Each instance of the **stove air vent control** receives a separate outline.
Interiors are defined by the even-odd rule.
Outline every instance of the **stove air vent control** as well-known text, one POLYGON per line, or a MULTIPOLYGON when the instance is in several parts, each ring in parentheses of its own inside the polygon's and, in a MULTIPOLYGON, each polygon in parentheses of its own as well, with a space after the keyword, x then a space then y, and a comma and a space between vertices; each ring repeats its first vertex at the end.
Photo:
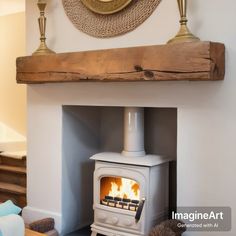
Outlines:
POLYGON ((98 213, 97 216, 98 219, 102 221, 105 221, 107 219, 107 215, 104 213, 98 213))
POLYGON ((114 225, 118 224, 119 220, 117 217, 112 217, 111 220, 112 224, 114 225))
POLYGON ((127 218, 124 222, 124 225, 129 226, 133 225, 132 224, 132 221, 128 219, 127 218))

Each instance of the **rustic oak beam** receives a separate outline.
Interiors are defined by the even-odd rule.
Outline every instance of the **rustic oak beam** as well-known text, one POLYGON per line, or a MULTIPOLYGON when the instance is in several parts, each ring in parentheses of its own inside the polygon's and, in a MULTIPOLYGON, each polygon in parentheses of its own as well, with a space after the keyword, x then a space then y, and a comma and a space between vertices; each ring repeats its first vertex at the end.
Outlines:
POLYGON ((63 82, 96 81, 155 81, 178 80, 198 80, 202 81, 207 80, 223 80, 225 72, 225 48, 223 44, 210 42, 197 42, 193 43, 173 44, 168 45, 148 46, 129 48, 114 49, 69 53, 65 53, 50 55, 21 57, 17 59, 17 83, 40 83, 63 82))

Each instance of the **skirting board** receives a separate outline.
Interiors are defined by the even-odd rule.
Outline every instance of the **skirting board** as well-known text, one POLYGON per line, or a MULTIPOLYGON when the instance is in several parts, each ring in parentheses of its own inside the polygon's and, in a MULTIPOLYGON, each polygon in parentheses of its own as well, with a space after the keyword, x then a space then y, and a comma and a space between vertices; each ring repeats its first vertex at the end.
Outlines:
POLYGON ((40 220, 41 219, 50 217, 54 219, 55 221, 55 228, 58 232, 60 234, 62 230, 62 215, 58 213, 47 211, 35 208, 28 206, 24 208, 22 212, 22 216, 26 224, 28 224, 34 221, 40 220))

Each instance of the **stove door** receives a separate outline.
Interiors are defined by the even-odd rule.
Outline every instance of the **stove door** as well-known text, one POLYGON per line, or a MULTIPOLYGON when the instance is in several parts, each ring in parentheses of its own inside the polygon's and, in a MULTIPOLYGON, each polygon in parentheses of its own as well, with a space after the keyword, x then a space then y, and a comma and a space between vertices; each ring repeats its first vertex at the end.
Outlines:
POLYGON ((111 228, 117 230, 133 233, 140 233, 144 231, 146 209, 145 203, 139 220, 135 219, 136 214, 142 199, 147 198, 147 194, 149 193, 149 168, 140 166, 117 164, 97 161, 96 163, 94 175, 94 198, 95 224, 111 228))

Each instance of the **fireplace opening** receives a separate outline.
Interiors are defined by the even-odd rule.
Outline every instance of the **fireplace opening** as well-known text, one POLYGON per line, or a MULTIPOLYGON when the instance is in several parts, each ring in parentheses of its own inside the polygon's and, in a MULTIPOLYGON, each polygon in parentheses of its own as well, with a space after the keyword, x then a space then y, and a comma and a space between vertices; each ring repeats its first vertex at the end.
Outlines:
MULTIPOLYGON (((127 164, 127 168, 121 173, 121 167, 116 168, 115 162, 111 167, 112 172, 108 174, 110 168, 104 169, 108 165, 102 165, 100 169, 105 171, 94 176, 94 161, 89 159, 92 156, 97 153, 110 152, 117 153, 128 159, 130 155, 123 155, 124 148, 124 108, 122 107, 66 105, 62 107, 63 120, 62 168, 62 209, 63 235, 91 225, 94 220, 94 214, 93 210, 94 201, 101 211, 97 216, 103 222, 103 210, 109 212, 118 212, 126 217, 119 219, 127 224, 134 221, 137 210, 137 205, 140 205, 145 197, 146 182, 142 175, 139 175, 140 169, 136 167, 130 169, 131 165, 127 164), (119 191, 123 179, 130 181, 134 181, 137 183, 131 184, 137 194, 139 186, 140 196, 133 198, 126 194, 110 194, 111 183, 113 183, 115 189, 119 191), (110 201, 110 205, 105 205, 106 201, 102 204, 103 199, 110 201), (94 197, 94 182, 97 187, 95 198, 94 197), (125 201, 129 201, 127 205, 122 205, 125 201), (117 169, 117 173, 113 170, 117 169)), ((168 175, 169 179, 169 183, 165 183, 153 173, 153 183, 152 190, 158 192, 162 191, 162 188, 169 185, 169 202, 169 206, 174 209, 176 206, 176 172, 177 154, 176 150, 177 142, 177 108, 158 108, 144 107, 144 147, 147 154, 159 155, 168 157, 173 160, 169 165, 169 174, 163 169, 158 169, 154 171, 164 176, 168 175)), ((156 203, 165 204, 164 200, 154 196, 151 201, 156 205, 156 203)), ((143 216, 150 199, 148 198, 144 205, 143 216)), ((141 161, 138 156, 136 161, 141 161)), ((107 219, 113 219, 111 216, 107 219)))
POLYGON ((103 177, 100 182, 100 203, 105 206, 128 210, 133 211, 137 211, 139 205, 140 197, 140 187, 138 183, 134 180, 126 178, 120 177, 103 177))

